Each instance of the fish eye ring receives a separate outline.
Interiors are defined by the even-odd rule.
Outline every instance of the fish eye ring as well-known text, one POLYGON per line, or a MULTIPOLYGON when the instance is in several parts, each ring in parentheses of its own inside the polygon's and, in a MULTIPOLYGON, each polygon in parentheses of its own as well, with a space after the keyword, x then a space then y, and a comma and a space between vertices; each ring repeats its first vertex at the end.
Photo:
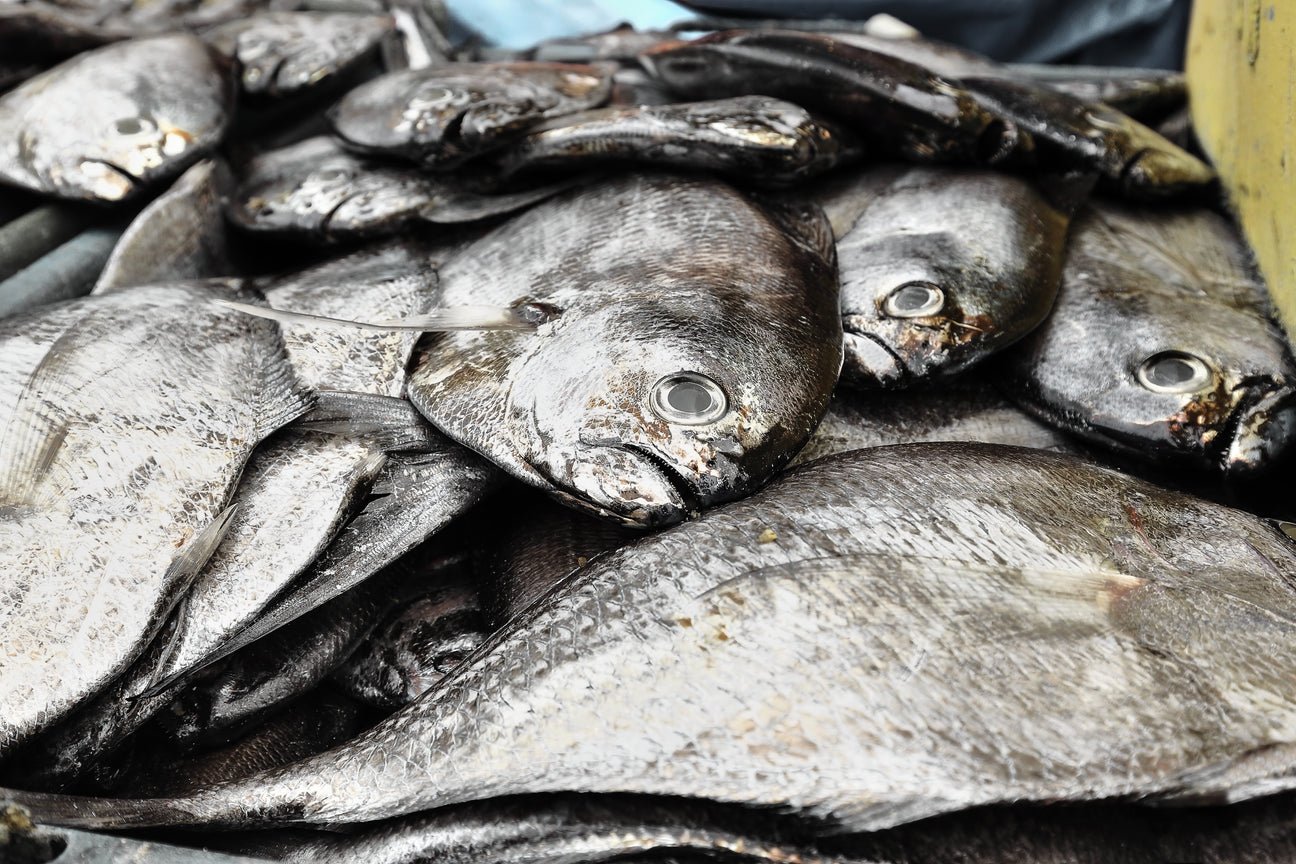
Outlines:
POLYGON ((883 300, 882 310, 887 316, 906 318, 925 317, 937 314, 945 304, 944 292, 935 284, 923 281, 912 281, 903 284, 892 290, 883 300))
POLYGON ((727 395, 714 380, 702 374, 684 371, 663 377, 653 386, 650 402, 653 411, 665 421, 687 425, 702 425, 716 422, 728 412, 727 395))
POLYGON ((1178 394, 1194 392, 1201 389, 1211 381, 1213 374, 1206 363, 1193 355, 1178 351, 1163 351, 1148 358, 1138 367, 1137 376, 1140 385, 1153 392, 1178 394))

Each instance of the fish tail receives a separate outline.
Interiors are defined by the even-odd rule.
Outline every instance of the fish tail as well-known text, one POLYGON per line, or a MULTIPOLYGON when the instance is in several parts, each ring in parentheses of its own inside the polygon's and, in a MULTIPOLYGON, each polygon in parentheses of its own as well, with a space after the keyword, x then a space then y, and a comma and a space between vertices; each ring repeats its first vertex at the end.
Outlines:
POLYGON ((200 824, 219 820, 215 814, 205 813, 200 801, 180 798, 170 799, 110 799, 24 791, 0 788, 0 812, 15 807, 27 814, 34 824, 93 829, 110 829, 200 824))

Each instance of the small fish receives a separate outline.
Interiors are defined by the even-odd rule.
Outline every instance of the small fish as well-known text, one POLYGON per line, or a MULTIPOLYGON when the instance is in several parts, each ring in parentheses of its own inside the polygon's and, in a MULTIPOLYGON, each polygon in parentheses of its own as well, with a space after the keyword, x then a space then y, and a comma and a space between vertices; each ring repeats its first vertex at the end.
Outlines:
POLYGON ((329 113, 334 130, 349 147, 368 152, 394 155, 432 167, 446 168, 469 157, 501 147, 541 121, 599 106, 607 100, 611 89, 611 67, 539 63, 451 64, 392 72, 352 89, 329 113))
POLYGON ((458 174, 433 174, 403 165, 355 155, 344 151, 332 138, 320 136, 257 157, 248 164, 242 182, 225 209, 231 221, 248 231, 290 233, 325 242, 394 233, 417 220, 445 224, 475 221, 526 207, 569 187, 567 183, 502 194, 484 194, 481 181, 458 174))
POLYGON ((175 175, 218 145, 233 112, 234 89, 229 63, 194 36, 177 34, 112 44, 81 54, 27 81, 0 97, 0 127, 8 131, 0 149, 0 180, 62 197, 115 201, 130 197, 159 181, 175 175))
POLYGON ((930 377, 951 375, 977 363, 1026 335, 1046 318, 1058 290, 1069 219, 1048 201, 1038 186, 1023 177, 983 169, 936 166, 883 165, 825 181, 810 197, 825 208, 836 234, 846 355, 842 379, 851 385, 869 388, 901 388, 930 377))
POLYGON ((829 227, 817 207, 761 207, 718 180, 637 173, 590 185, 539 204, 461 251, 440 270, 439 303, 529 304, 548 313, 537 329, 429 334, 421 343, 407 387, 410 400, 440 430, 530 484, 597 515, 642 527, 669 525, 697 509, 740 497, 763 485, 803 444, 822 415, 841 364, 840 328, 835 261, 829 227))
POLYGON ((1141 462, 1236 480, 1263 475, 1290 447, 1296 432, 1296 366, 1284 336, 1270 316, 1267 294, 1238 230, 1220 215, 1204 209, 1171 210, 1128 207, 1095 200, 1073 226, 1057 304, 1047 322, 1007 355, 1004 367, 1012 385, 1008 392, 1035 415, 1105 449, 1137 456, 1141 462))
POLYGON ((92 293, 98 294, 133 285, 232 275, 222 205, 230 186, 228 168, 220 160, 202 160, 183 173, 169 189, 141 210, 122 235, 97 280, 92 293))
POLYGON ((633 543, 583 569, 519 615, 423 697, 339 748, 291 765, 165 800, 92 799, 5 791, 39 821, 75 826, 366 822, 484 798, 569 791, 668 795, 776 810, 836 833, 874 831, 948 812, 997 803, 1126 800, 1226 803, 1291 789, 1296 755, 1296 662, 1289 648, 1296 635, 1296 546, 1268 521, 1062 455, 993 444, 906 444, 838 455, 790 471, 753 496, 633 543))
POLYGON ((224 55, 237 60, 241 71, 240 83, 244 94, 283 97, 345 72, 375 53, 383 39, 392 32, 393 22, 389 16, 305 11, 261 11, 246 17, 229 21, 203 32, 201 37, 224 55))
POLYGON ((309 399, 292 374, 277 327, 260 320, 219 310, 208 298, 231 289, 224 283, 180 283, 131 289, 5 319, 0 326, 0 352, 10 359, 0 384, 0 593, 0 750, 0 756, 92 696, 140 654, 228 527, 230 497, 255 444, 309 407, 309 399))
POLYGON ((714 101, 595 109, 547 121, 507 150, 501 159, 505 176, 531 171, 559 168, 581 169, 607 162, 635 162, 664 167, 713 171, 758 183, 783 184, 821 174, 840 163, 854 160, 861 154, 852 137, 790 103, 761 96, 748 96, 714 101))

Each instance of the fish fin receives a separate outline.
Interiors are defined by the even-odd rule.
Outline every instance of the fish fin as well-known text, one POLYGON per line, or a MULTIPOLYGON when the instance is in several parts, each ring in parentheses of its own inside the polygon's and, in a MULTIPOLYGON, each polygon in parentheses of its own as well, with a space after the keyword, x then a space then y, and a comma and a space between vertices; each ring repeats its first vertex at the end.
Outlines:
POLYGON ((402 398, 368 393, 317 390, 315 407, 298 421, 298 426, 328 433, 369 439, 385 451, 428 451, 443 448, 444 439, 409 401, 402 398))
POLYGON ((174 824, 198 824, 203 818, 186 807, 184 799, 122 799, 67 795, 0 788, 0 813, 15 808, 23 811, 34 824, 68 827, 95 828, 156 827, 174 824))
POLYGON ((1073 216, 1091 196, 1100 179, 1100 175, 1095 172, 1068 171, 1042 174, 1036 177, 1036 183, 1047 202, 1055 209, 1069 217, 1073 216))
POLYGON ((279 351, 275 357, 262 368, 263 377, 258 388, 259 400, 256 413, 259 436, 263 439, 279 428, 295 420, 308 411, 315 402, 314 392, 305 388, 297 378, 295 370, 280 339, 279 351))
POLYGON ((836 261, 836 244, 833 227, 822 207, 812 201, 803 201, 752 194, 751 197, 759 202, 775 224, 798 246, 834 266, 836 261))
POLYGON ((356 321, 283 310, 217 298, 210 301, 226 308, 282 323, 315 326, 332 326, 385 332, 398 331, 433 332, 452 330, 531 330, 535 325, 524 312, 512 307, 481 305, 468 305, 432 310, 422 315, 408 316, 404 318, 369 321, 356 321))

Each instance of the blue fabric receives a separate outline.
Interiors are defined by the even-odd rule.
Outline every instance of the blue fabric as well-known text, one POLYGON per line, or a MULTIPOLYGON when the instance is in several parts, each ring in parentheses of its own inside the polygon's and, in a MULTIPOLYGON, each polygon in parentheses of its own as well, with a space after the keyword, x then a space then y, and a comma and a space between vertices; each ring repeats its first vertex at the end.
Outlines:
POLYGON ((609 29, 623 22, 629 22, 639 29, 662 28, 693 13, 670 0, 448 0, 447 6, 455 17, 496 45, 507 48, 525 48, 547 39, 597 32, 609 29))

